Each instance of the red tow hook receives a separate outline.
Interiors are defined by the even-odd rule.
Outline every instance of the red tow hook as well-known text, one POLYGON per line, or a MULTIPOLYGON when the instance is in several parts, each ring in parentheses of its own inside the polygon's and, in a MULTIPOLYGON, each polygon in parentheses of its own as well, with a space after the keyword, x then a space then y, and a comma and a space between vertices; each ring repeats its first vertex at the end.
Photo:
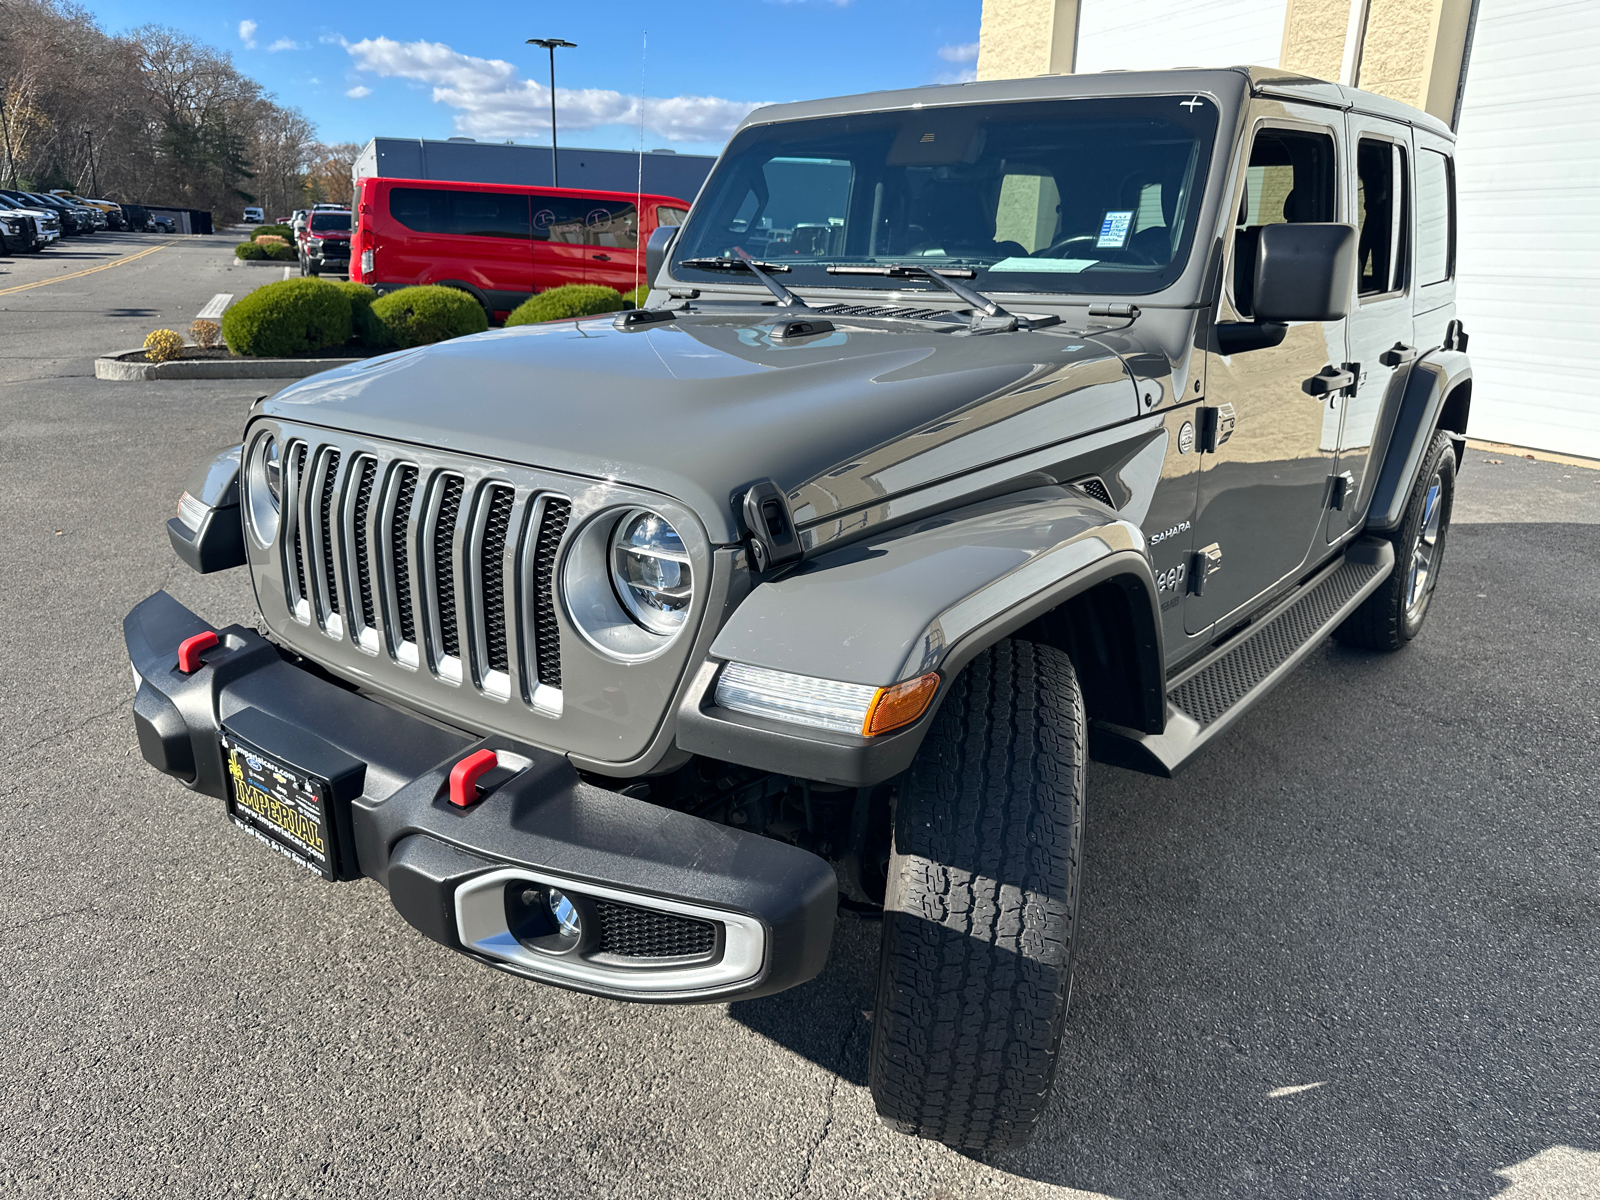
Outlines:
POLYGON ((185 674, 193 674, 202 664, 201 653, 215 647, 219 644, 219 635, 214 631, 208 630, 185 639, 179 646, 177 670, 185 674))
POLYGON ((481 799, 477 792, 477 782, 484 775, 498 766, 498 756, 494 750, 482 749, 459 761, 452 769, 449 776, 449 800, 452 805, 464 808, 476 803, 481 799))

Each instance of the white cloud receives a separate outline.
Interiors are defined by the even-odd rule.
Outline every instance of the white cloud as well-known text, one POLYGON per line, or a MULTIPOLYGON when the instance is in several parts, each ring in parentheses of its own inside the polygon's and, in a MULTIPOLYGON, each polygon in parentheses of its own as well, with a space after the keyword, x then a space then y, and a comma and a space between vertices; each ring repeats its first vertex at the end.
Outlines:
POLYGON ((238 28, 238 35, 246 47, 252 49, 256 47, 255 35, 259 25, 254 21, 249 19, 240 21, 238 28))
POLYGON ((288 38, 279 38, 267 47, 269 53, 274 53, 284 51, 305 49, 305 46, 288 38))
POLYGON ((372 94, 372 89, 365 86, 358 86, 348 89, 345 93, 346 96, 353 99, 362 99, 372 94))
POLYGON ((325 33, 319 36, 318 40, 320 44, 347 46, 348 42, 340 33, 325 33))
POLYGON ((940 47, 937 52, 938 56, 945 61, 955 63, 976 63, 979 51, 979 43, 975 42, 967 44, 950 44, 940 47))
MULTIPOLYGON (((458 134, 495 139, 525 137, 546 132, 549 125, 549 87, 521 77, 516 67, 504 60, 476 58, 456 51, 447 45, 422 41, 403 43, 381 37, 346 44, 357 69, 383 76, 406 79, 432 86, 432 100, 455 110, 454 125, 458 134)), ((758 103, 703 96, 679 96, 644 100, 645 128, 662 138, 679 141, 722 141, 758 103)), ((558 119, 562 130, 589 129, 606 125, 638 126, 640 98, 607 89, 558 89, 558 119)))

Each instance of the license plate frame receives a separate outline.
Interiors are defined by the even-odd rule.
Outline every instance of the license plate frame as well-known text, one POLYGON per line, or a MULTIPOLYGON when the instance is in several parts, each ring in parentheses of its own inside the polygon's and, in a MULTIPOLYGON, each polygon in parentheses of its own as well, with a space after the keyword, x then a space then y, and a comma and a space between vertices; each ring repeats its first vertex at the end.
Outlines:
POLYGON ((227 816, 236 827, 325 880, 340 879, 339 823, 334 806, 334 789, 331 781, 295 766, 225 730, 220 737, 228 779, 227 816))

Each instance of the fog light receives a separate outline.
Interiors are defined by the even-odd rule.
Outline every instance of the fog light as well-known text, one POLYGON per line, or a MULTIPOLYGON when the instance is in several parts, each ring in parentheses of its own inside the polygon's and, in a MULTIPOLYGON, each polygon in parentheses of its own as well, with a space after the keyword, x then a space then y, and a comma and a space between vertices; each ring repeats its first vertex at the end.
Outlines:
POLYGON ((548 906, 557 923, 560 936, 576 939, 582 936, 582 924, 580 916, 575 906, 562 892, 553 888, 548 891, 547 901, 548 906))

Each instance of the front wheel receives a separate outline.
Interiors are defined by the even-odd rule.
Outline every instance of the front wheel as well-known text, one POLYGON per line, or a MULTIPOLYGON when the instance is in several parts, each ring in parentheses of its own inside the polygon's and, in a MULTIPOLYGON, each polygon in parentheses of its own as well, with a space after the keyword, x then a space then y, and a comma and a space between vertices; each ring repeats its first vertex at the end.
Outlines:
POLYGON ((968 1151, 995 1151, 1026 1143, 1049 1098, 1070 996, 1083 845, 1086 748, 1084 703, 1071 660, 1055 648, 1009 639, 981 653, 953 682, 927 738, 900 785, 889 869, 870 1067, 871 1090, 879 1113, 891 1127, 968 1151))
POLYGON ((1399 650, 1420 632, 1433 598, 1442 564, 1453 507, 1456 460, 1453 442, 1447 432, 1436 433, 1429 447, 1397 532, 1391 537, 1395 550, 1395 565, 1391 575, 1334 633, 1343 644, 1384 652, 1399 650))

